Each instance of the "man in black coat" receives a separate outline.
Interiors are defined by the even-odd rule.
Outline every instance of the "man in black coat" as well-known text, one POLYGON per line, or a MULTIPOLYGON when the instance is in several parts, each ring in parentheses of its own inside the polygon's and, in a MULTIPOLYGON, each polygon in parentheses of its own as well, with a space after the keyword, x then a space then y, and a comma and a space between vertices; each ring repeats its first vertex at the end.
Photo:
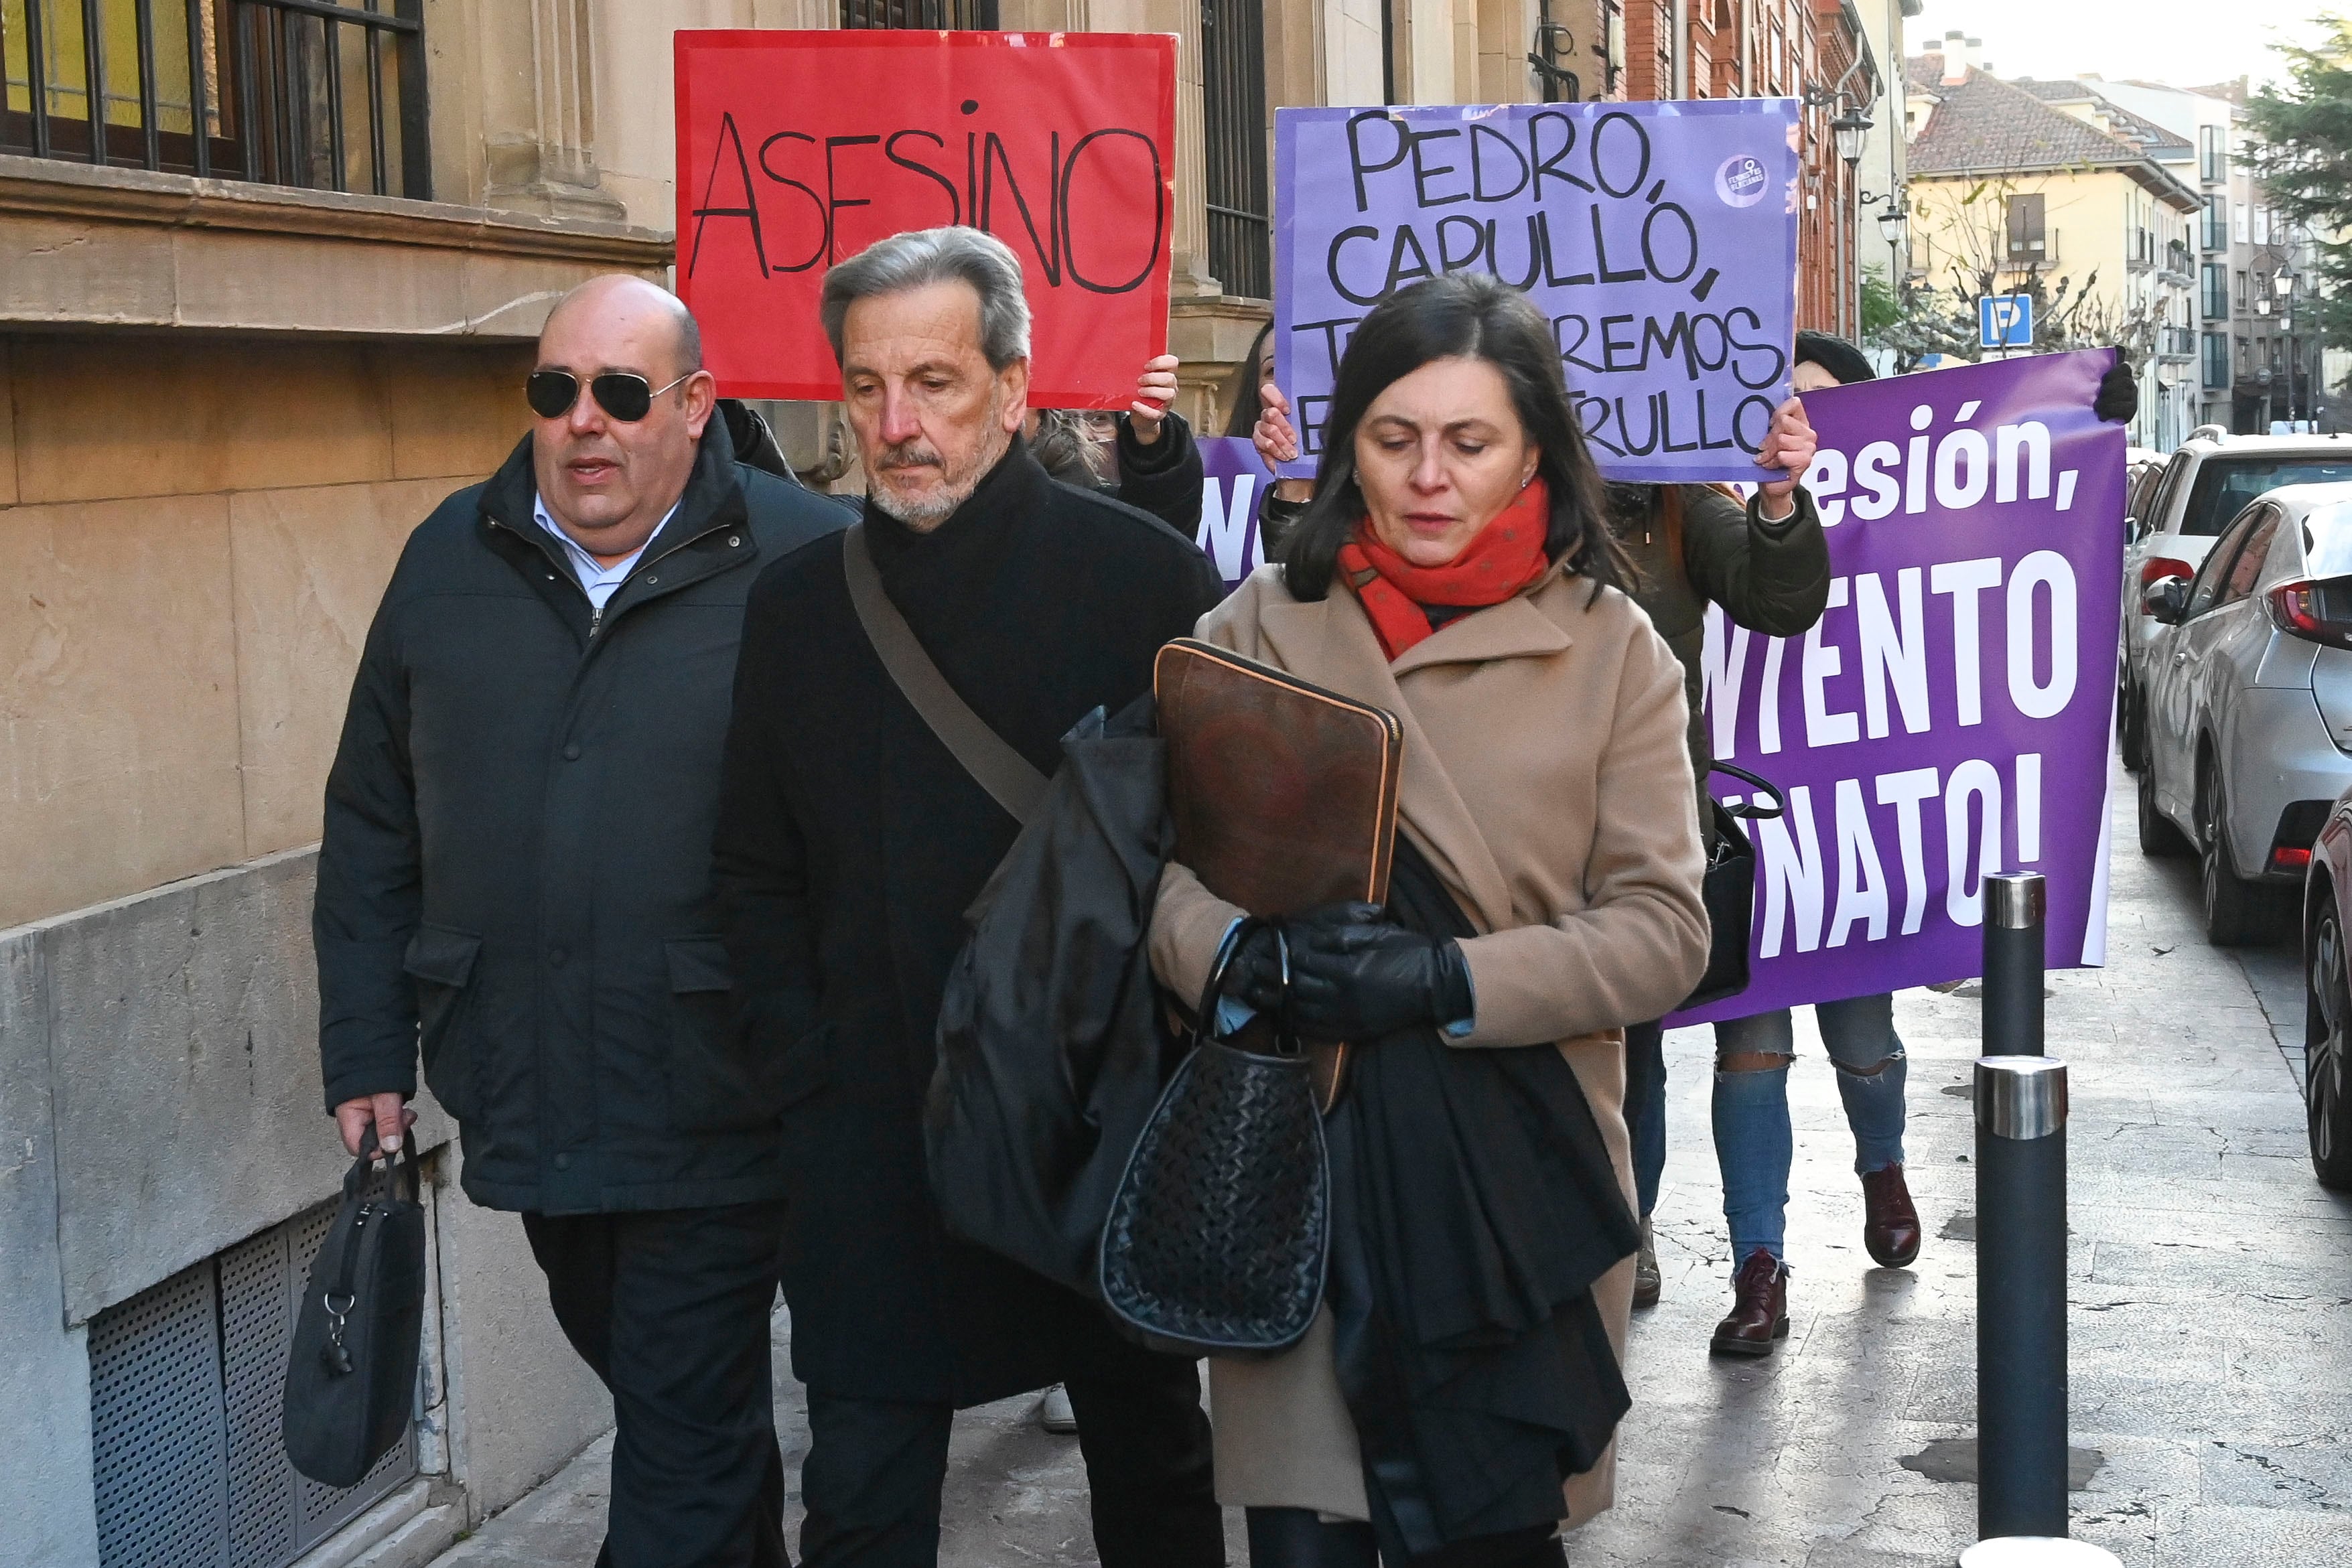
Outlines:
MULTIPOLYGON (((795 1372, 808 1386, 812 1437, 802 1551, 810 1568, 926 1568, 935 1561, 951 1409, 1065 1381, 1080 1420, 1104 1568, 1209 1568, 1223 1555, 1194 1366, 1122 1342, 1093 1302, 945 1234, 927 1184, 920 1121, 944 983, 964 936, 961 916, 1016 836, 1017 823, 967 772, 892 683, 858 622, 844 578, 845 536, 827 537, 761 573, 747 613, 716 851, 725 931, 750 1050, 781 1062, 789 1211, 783 1260, 795 1372)), ((1191 540, 1106 497, 1051 482, 1019 438, 1027 383, 1028 322, 1017 260, 999 240, 961 227, 893 236, 831 272, 824 308, 869 481, 863 531, 886 591, 952 687, 994 731, 1043 772, 1055 768, 1060 737, 1097 706, 1115 711, 1149 688, 1152 656, 1221 597, 1216 573, 1191 540)))
POLYGON ((371 1123, 386 1148, 403 1138, 421 1049, 427 1082, 461 1126, 464 1189, 478 1204, 520 1212, 563 1332, 613 1393, 617 1427, 604 1565, 784 1568, 782 1467, 773 1428, 768 1331, 784 1194, 776 1064, 732 1034, 709 855, 743 604, 761 567, 850 521, 847 509, 739 462, 684 306, 651 283, 621 276, 584 283, 550 314, 527 391, 538 423, 491 480, 452 495, 409 538, 371 629, 327 789, 315 913, 325 1099, 354 1154, 371 1123))

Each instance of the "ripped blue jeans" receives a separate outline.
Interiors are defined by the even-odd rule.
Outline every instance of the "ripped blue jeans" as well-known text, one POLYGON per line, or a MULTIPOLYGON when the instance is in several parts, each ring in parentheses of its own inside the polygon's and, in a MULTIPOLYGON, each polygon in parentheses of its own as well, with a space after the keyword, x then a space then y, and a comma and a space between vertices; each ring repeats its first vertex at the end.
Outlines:
MULTIPOLYGON (((1793 1135, 1787 1097, 1789 1064, 1795 1053, 1792 1016, 1787 1009, 1716 1024, 1718 1065, 1713 1091, 1713 1125, 1734 1270, 1758 1248, 1783 1256, 1788 1186, 1793 1155, 1793 1135), (1723 1071, 1721 1061, 1742 1054, 1780 1056, 1780 1066, 1759 1071, 1723 1071)), ((1906 1061, 1902 1042, 1893 1028, 1891 993, 1817 1005, 1816 1016, 1856 1145, 1855 1171, 1864 1175, 1904 1161, 1906 1061)))

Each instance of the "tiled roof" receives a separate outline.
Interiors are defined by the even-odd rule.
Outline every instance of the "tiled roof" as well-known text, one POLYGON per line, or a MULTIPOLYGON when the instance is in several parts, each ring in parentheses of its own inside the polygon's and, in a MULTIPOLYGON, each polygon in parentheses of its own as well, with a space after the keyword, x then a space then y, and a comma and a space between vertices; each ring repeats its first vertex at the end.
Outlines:
POLYGON ((2074 79, 2005 78, 2012 85, 2049 104, 2090 102, 2097 104, 2123 138, 2139 145, 2150 155, 2162 159, 2168 154, 2179 158, 2195 152, 2190 141, 2114 102, 2087 83, 2074 79))
POLYGON ((2025 87, 1972 68, 1963 83, 1943 85, 1941 61, 1930 57, 1906 62, 1906 78, 1937 96, 1939 101, 1909 147, 1908 162, 1913 174, 2039 171, 2084 166, 2126 166, 2147 162, 2148 152, 2049 105, 2025 87))

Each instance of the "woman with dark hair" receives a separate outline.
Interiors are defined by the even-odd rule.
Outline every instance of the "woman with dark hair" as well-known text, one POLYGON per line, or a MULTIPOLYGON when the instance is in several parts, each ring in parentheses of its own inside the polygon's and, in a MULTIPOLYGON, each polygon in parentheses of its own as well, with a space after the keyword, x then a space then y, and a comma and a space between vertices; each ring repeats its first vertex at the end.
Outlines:
MULTIPOLYGON (((1558 1526, 1608 1505, 1613 1428, 1630 1403, 1621 1371, 1635 1238, 1623 1098, 1623 1025, 1660 1015, 1689 991, 1707 957, 1700 845, 1679 664, 1623 591, 1628 568, 1605 526, 1597 471, 1570 411, 1549 323, 1524 296, 1487 276, 1454 275, 1419 284, 1380 304, 1356 329, 1339 371, 1314 497, 1277 565, 1262 568, 1199 625, 1198 636, 1397 715, 1404 733, 1398 842, 1389 903, 1316 909, 1286 922, 1287 969, 1261 926, 1234 957, 1238 999, 1312 1038, 1356 1042, 1345 1090, 1325 1124, 1333 1178, 1332 1249, 1325 1309, 1302 1343, 1270 1361, 1212 1361, 1220 1499, 1246 1510, 1254 1568, 1508 1567, 1562 1562, 1558 1526)), ((1150 941, 1157 974, 1180 998, 1196 998, 1241 915, 1180 863, 1163 876, 1150 941)))

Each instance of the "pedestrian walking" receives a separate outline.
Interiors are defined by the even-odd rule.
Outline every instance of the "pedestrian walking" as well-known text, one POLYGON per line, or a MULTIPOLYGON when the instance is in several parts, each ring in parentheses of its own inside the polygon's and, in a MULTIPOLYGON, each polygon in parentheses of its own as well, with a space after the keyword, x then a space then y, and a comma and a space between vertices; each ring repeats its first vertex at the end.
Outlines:
POLYGON ((578 287, 550 313, 525 392, 537 423, 494 476, 448 497, 409 538, 370 630, 327 787, 315 915, 325 1098, 352 1153, 371 1123, 386 1148, 403 1140, 421 1051, 426 1082, 460 1126, 465 1193, 481 1206, 519 1212, 562 1332, 612 1393, 616 1427, 603 1565, 783 1568, 783 1471, 773 1429, 769 1333, 785 1174, 777 1139, 781 1083, 771 1064, 730 1030, 709 858, 741 610, 759 567, 846 523, 846 510, 737 460, 688 311, 653 283, 611 276, 578 287))
POLYGON ((1193 541, 1098 493, 1053 483, 1022 441, 1030 337, 1019 262, 999 239, 961 226, 893 235, 828 273, 822 305, 869 484, 858 534, 823 539, 763 573, 747 612, 715 858, 746 1050, 778 1065, 789 1209, 782 1259, 795 1374, 807 1385, 811 1436, 802 1551, 811 1568, 917 1568, 935 1563, 952 1410, 1064 1381, 1080 1423, 1098 1557, 1106 1568, 1211 1568, 1223 1560, 1196 1367, 1127 1343, 1088 1299, 945 1233, 928 1184, 921 1121, 942 991, 965 935, 962 917, 1015 839, 1015 819, 972 777, 895 681, 863 627, 845 575, 860 549, 924 654, 982 725, 1042 772, 1055 768, 1061 737, 1097 706, 1115 712, 1149 689, 1153 654, 1219 599, 1223 585, 1193 541))
MULTIPOLYGON (((1733 1264, 1733 1304, 1710 1338, 1713 1354, 1769 1356, 1789 1332, 1790 1270, 1785 1262, 1786 1212, 1794 1140, 1786 1084, 1795 1055, 1793 1013, 1786 1008, 1717 1023, 1712 1120, 1733 1264)), ((1904 1173, 1907 1058, 1893 1020, 1893 994, 1880 992, 1815 1004, 1815 1016, 1855 1146, 1855 1169, 1864 1195, 1864 1249, 1880 1267, 1907 1268, 1920 1254, 1924 1232, 1904 1173)), ((1855 345, 1829 334, 1800 330, 1794 345, 1794 382, 1798 394, 1876 379, 1869 359, 1855 345)), ((2137 411, 2137 388, 2121 357, 2102 382, 2093 407, 2096 418, 2127 423, 2137 411)), ((1655 1099, 1658 1160, 1663 1164, 1664 1067, 1660 1058, 1655 1099)))
MULTIPOLYGON (((1815 505, 1799 480, 1813 457, 1808 424, 1805 443, 1782 449, 1785 477, 1765 484, 1744 504, 1713 486, 1613 484, 1607 486, 1612 530, 1634 561, 1636 574, 1630 591, 1674 650, 1682 667, 1689 712, 1687 744, 1700 800, 1700 819, 1710 853, 1715 850, 1712 815, 1703 804, 1714 756, 1703 700, 1702 660, 1706 607, 1718 606, 1732 622, 1769 637, 1801 636, 1818 622, 1827 603, 1831 573, 1827 541, 1815 505)), ((1628 1096, 1642 1235, 1633 1296, 1637 1308, 1655 1304, 1662 1287, 1651 1225, 1665 1159, 1665 1071, 1661 1024, 1652 1019, 1627 1030, 1628 1096)))
MULTIPOLYGON (((1420 284, 1381 303, 1360 325, 1340 364, 1313 499, 1278 565, 1262 568, 1198 628, 1202 638, 1399 716, 1404 734, 1396 868, 1388 906, 1339 905, 1289 920, 1287 965, 1258 926, 1234 958, 1244 1002, 1282 1009, 1305 1038, 1360 1041, 1327 1129, 1335 1206, 1325 1308, 1300 1345, 1269 1361, 1212 1361, 1220 1496, 1245 1511, 1255 1568, 1560 1563, 1559 1521, 1587 1517, 1609 1502, 1635 1234, 1623 1092, 1622 1026, 1663 1012, 1695 984, 1707 957, 1701 853, 1680 667, 1624 590, 1630 569, 1606 529, 1596 468, 1573 420, 1547 321, 1524 296, 1490 277, 1460 274, 1420 284)), ((1165 872, 1151 933, 1155 970, 1178 997, 1195 998, 1241 915, 1180 863, 1165 872)), ((1297 450, 1285 418, 1272 444, 1297 450)))

